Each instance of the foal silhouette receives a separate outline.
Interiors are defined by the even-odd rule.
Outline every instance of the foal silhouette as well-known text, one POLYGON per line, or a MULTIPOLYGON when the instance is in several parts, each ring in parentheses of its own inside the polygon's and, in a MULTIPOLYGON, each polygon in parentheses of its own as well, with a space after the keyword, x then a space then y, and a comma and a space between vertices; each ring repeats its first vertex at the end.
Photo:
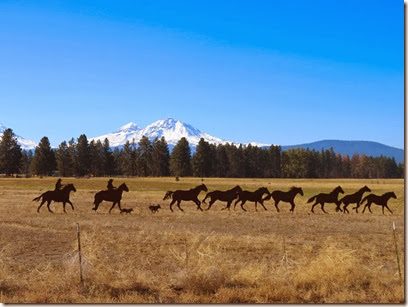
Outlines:
POLYGON ((184 211, 180 206, 181 201, 191 201, 195 202, 197 206, 197 211, 198 209, 202 211, 203 211, 200 205, 201 203, 197 198, 200 192, 203 191, 208 191, 207 187, 203 184, 200 185, 190 190, 185 190, 167 191, 163 199, 164 200, 171 198, 172 198, 172 200, 170 204, 170 209, 173 213, 173 211, 172 207, 175 202, 177 202, 177 206, 180 210, 184 212, 184 211))
POLYGON ((232 202, 238 195, 238 193, 242 191, 241 187, 238 185, 233 188, 229 190, 225 191, 216 190, 208 193, 205 197, 202 202, 205 204, 207 203, 205 201, 209 196, 210 200, 207 210, 210 209, 214 202, 218 200, 223 202, 227 202, 227 203, 226 207, 221 209, 221 210, 230 209, 230 206, 232 202))
POLYGON ((238 199, 234 204, 234 211, 237 204, 237 203, 241 201, 241 206, 242 210, 247 211, 243 206, 246 202, 246 201, 255 202, 255 208, 257 212, 257 203, 259 202, 265 210, 267 210, 263 204, 263 194, 270 194, 267 188, 266 187, 262 187, 253 192, 245 190, 238 192, 238 199))
POLYGON ((393 213, 387 204, 387 203, 391 197, 392 198, 396 199, 397 198, 394 192, 388 192, 380 196, 374 194, 370 194, 364 198, 361 202, 362 206, 363 202, 367 200, 367 204, 365 205, 362 213, 364 213, 367 206, 371 214, 372 213, 371 208, 371 204, 373 204, 373 203, 377 205, 382 206, 382 212, 384 215, 384 207, 386 207, 393 215, 393 213))
POLYGON ((56 190, 48 191, 33 199, 33 201, 39 201, 42 197, 42 201, 37 210, 38 214, 42 205, 46 202, 47 202, 47 207, 49 212, 53 213, 54 212, 50 209, 50 205, 52 201, 57 202, 62 202, 63 204, 63 210, 65 214, 66 212, 65 207, 66 203, 70 204, 72 208, 74 211, 74 207, 72 203, 69 199, 69 196, 71 191, 76 192, 76 189, 73 184, 67 184, 61 189, 63 190, 56 190))
POLYGON ((112 212, 111 211, 117 203, 120 210, 122 210, 120 203, 122 196, 122 192, 124 191, 128 192, 129 190, 125 183, 122 183, 117 189, 113 190, 103 190, 99 192, 96 193, 94 197, 94 208, 92 208, 95 212, 98 208, 101 202, 104 201, 113 202, 113 204, 109 211, 110 214, 112 212))
POLYGON ((340 207, 341 203, 342 202, 338 200, 338 194, 341 193, 345 194, 344 193, 343 189, 339 186, 338 186, 330 193, 329 194, 325 193, 321 193, 310 198, 307 202, 308 203, 312 203, 315 199, 315 202, 312 207, 311 210, 314 214, 314 208, 317 204, 321 204, 321 209, 324 213, 328 213, 324 210, 324 204, 327 203, 335 203, 336 205, 336 212, 341 211, 342 211, 340 207))
POLYGON ((295 207, 294 199, 297 194, 299 194, 302 196, 304 195, 303 192, 302 188, 293 186, 290 190, 286 192, 280 191, 278 190, 274 191, 263 199, 264 201, 273 198, 275 203, 275 206, 278 213, 280 211, 278 205, 280 201, 288 202, 292 205, 290 211, 293 212, 295 207))

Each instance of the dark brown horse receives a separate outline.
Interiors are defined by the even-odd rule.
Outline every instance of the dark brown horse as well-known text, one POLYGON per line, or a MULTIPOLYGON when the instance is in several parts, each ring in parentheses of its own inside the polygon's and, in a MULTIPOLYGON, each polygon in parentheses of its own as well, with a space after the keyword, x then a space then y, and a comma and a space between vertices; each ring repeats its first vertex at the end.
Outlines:
POLYGON ((363 202, 367 200, 367 204, 365 205, 362 214, 365 210, 368 206, 368 208, 371 214, 372 213, 371 208, 371 204, 373 204, 373 203, 377 205, 382 206, 382 212, 384 215, 384 207, 386 207, 393 215, 393 213, 387 204, 387 203, 391 197, 392 198, 396 199, 397 198, 394 192, 388 192, 380 196, 374 194, 370 194, 364 198, 361 202, 362 206, 363 202))
POLYGON ((270 194, 267 188, 266 187, 262 187, 253 192, 245 190, 238 192, 238 199, 234 204, 234 211, 237 204, 237 203, 241 201, 241 206, 242 210, 247 211, 243 206, 246 202, 246 201, 255 202, 255 208, 257 212, 257 203, 259 202, 265 210, 267 210, 263 204, 263 200, 262 198, 264 194, 270 194))
POLYGON ((229 211, 232 201, 237 198, 238 193, 242 191, 241 187, 237 185, 233 188, 229 190, 225 191, 216 190, 208 193, 205 197, 202 202, 205 204, 207 203, 205 201, 209 196, 210 200, 207 210, 210 209, 214 202, 218 200, 223 202, 227 202, 226 208, 222 208, 222 210, 228 209, 229 211))
POLYGON ((191 201, 195 202, 197 206, 197 211, 198 209, 202 211, 203 211, 200 205, 201 203, 197 198, 200 192, 203 191, 208 191, 207 187, 203 184, 200 185, 190 190, 185 190, 167 191, 163 199, 164 200, 169 199, 167 198, 172 198, 172 200, 170 204, 170 209, 173 213, 172 205, 176 202, 179 209, 180 210, 184 212, 184 211, 180 206, 181 201, 191 201))
POLYGON ((38 214, 42 205, 46 202, 47 202, 47 207, 49 212, 53 213, 53 212, 50 208, 50 204, 52 201, 57 202, 62 202, 63 204, 63 209, 64 213, 66 213, 65 208, 66 203, 70 204, 72 208, 74 211, 74 207, 72 203, 69 199, 69 196, 71 191, 76 192, 76 189, 73 184, 67 184, 60 190, 47 191, 38 197, 33 199, 33 201, 39 201, 42 197, 42 201, 37 210, 38 214))
POLYGON ((289 191, 285 192, 277 190, 273 192, 263 199, 264 201, 273 198, 275 202, 275 206, 278 213, 280 211, 278 207, 279 202, 282 201, 287 202, 291 204, 291 208, 290 211, 293 212, 295 207, 294 199, 297 194, 299 194, 302 196, 304 195, 303 192, 302 188, 293 186, 289 191))
POLYGON ((339 201, 344 203, 343 210, 344 213, 349 213, 347 206, 352 203, 356 203, 357 207, 356 207, 352 209, 356 209, 356 213, 357 211, 359 206, 363 195, 366 192, 371 192, 371 190, 366 186, 365 186, 356 192, 345 196, 339 201))
POLYGON ((122 209, 120 203, 122 196, 123 191, 124 191, 128 192, 129 190, 125 183, 122 183, 117 189, 111 190, 103 190, 96 193, 94 197, 94 208, 92 208, 95 212, 98 208, 101 202, 104 201, 113 202, 113 204, 109 211, 110 214, 112 212, 111 211, 117 203, 120 210, 122 209))
POLYGON ((321 204, 321 208, 324 213, 328 213, 324 210, 324 204, 327 203, 335 203, 336 205, 336 212, 341 211, 342 211, 340 207, 341 203, 338 199, 338 194, 340 193, 344 193, 343 189, 339 186, 338 186, 330 193, 329 194, 325 193, 321 193, 310 198, 307 202, 308 203, 312 203, 315 199, 315 202, 312 207, 311 210, 314 214, 314 208, 317 204, 321 204))

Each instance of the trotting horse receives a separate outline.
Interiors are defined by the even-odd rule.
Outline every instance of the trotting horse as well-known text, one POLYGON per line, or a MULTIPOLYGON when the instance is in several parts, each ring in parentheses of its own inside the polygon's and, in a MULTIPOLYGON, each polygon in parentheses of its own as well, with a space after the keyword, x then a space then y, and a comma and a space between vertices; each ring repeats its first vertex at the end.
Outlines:
POLYGON ((229 190, 225 191, 216 190, 208 193, 205 197, 202 202, 206 204, 205 200, 209 197, 210 201, 206 210, 210 209, 214 202, 218 200, 223 202, 227 202, 227 203, 226 207, 221 209, 221 210, 230 209, 230 206, 233 200, 237 197, 238 193, 242 191, 241 187, 238 185, 233 188, 229 190))
POLYGON ((361 200, 364 193, 365 192, 371 192, 371 190, 366 186, 365 186, 353 194, 352 194, 344 196, 344 197, 339 201, 344 203, 343 209, 343 213, 349 213, 347 206, 352 203, 356 203, 357 206, 354 208, 352 209, 356 209, 357 214, 358 212, 358 208, 360 205, 361 200))
POLYGON ((295 207, 294 199, 297 194, 299 194, 302 196, 304 195, 303 192, 302 188, 293 186, 289 191, 285 192, 277 190, 273 192, 263 199, 264 201, 273 198, 275 202, 275 206, 278 213, 280 211, 278 207, 279 202, 282 201, 291 203, 291 207, 290 211, 293 212, 295 207))
POLYGON ((111 211, 117 203, 119 208, 121 211, 121 207, 120 203, 122 196, 122 192, 124 191, 128 192, 129 190, 125 183, 122 183, 117 189, 111 190, 103 190, 96 193, 94 197, 94 208, 92 208, 95 212, 98 208, 101 202, 104 201, 113 202, 113 204, 109 211, 110 214, 112 212, 111 211))
POLYGON ((361 206, 365 200, 367 200, 367 204, 365 205, 362 214, 368 206, 368 208, 371 214, 372 213, 371 208, 371 204, 374 203, 374 204, 382 206, 382 212, 384 215, 384 207, 386 207, 393 215, 393 213, 387 204, 387 203, 391 197, 392 198, 396 199, 397 198, 394 192, 388 192, 380 196, 374 194, 370 194, 364 198, 361 202, 361 206))
POLYGON ((335 203, 336 205, 336 212, 341 211, 342 211, 340 207, 341 203, 338 199, 338 194, 341 193, 345 194, 344 193, 343 189, 339 186, 338 186, 330 193, 329 194, 325 193, 321 193, 310 198, 306 203, 310 203, 316 200, 311 209, 311 210, 314 214, 314 208, 317 204, 321 204, 321 209, 324 213, 328 213, 324 210, 324 204, 327 203, 335 203))
POLYGON ((262 197, 266 192, 266 194, 270 194, 267 188, 266 187, 262 187, 253 192, 245 190, 242 191, 238 193, 238 199, 234 204, 234 211, 237 204, 237 203, 241 201, 241 206, 242 210, 247 211, 243 206, 244 205, 246 201, 255 202, 255 208, 257 212, 257 203, 259 202, 265 210, 267 210, 263 204, 263 200, 262 197))
POLYGON ((170 209, 173 213, 173 211, 172 207, 175 202, 177 202, 177 206, 180 210, 184 212, 184 211, 180 206, 180 204, 182 200, 187 201, 191 201, 195 202, 197 206, 197 211, 198 209, 202 211, 203 211, 200 205, 201 203, 197 198, 200 192, 203 191, 208 191, 207 187, 203 184, 200 185, 190 190, 185 190, 167 191, 163 199, 164 200, 169 199, 167 198, 172 198, 172 200, 170 204, 170 209))
POLYGON ((54 212, 50 209, 50 205, 51 201, 58 202, 62 202, 63 204, 63 210, 65 214, 66 212, 65 207, 66 203, 70 204, 72 208, 74 211, 74 207, 72 203, 69 199, 69 196, 71 191, 76 192, 76 189, 73 184, 67 184, 60 190, 47 191, 38 197, 34 198, 33 201, 39 201, 42 197, 42 201, 37 210, 38 214, 42 205, 46 202, 47 202, 47 207, 49 212, 53 213, 54 212))

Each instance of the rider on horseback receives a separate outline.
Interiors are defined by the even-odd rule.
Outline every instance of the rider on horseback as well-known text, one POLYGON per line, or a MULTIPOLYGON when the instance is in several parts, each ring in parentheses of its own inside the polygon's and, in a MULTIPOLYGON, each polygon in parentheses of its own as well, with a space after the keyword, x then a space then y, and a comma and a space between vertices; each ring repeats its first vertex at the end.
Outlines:
POLYGON ((114 187, 112 183, 113 181, 113 179, 110 179, 108 182, 108 183, 107 187, 108 191, 112 191, 116 189, 116 187, 114 187))
POLYGON ((65 185, 61 184, 62 179, 60 178, 59 178, 56 183, 55 186, 55 191, 57 191, 61 190, 61 188, 65 185))

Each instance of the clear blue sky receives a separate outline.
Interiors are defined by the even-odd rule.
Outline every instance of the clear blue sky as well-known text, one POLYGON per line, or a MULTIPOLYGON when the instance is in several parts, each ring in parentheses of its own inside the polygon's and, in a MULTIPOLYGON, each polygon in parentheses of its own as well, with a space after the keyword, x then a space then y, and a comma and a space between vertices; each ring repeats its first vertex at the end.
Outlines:
POLYGON ((227 1, 157 1, 153 0, 105 1, 13 1, 1 0, 0 5, 0 122, 21 136, 36 141, 47 135, 53 145, 85 133, 89 138, 108 133, 131 121, 143 127, 156 120, 173 117, 220 138, 240 142, 252 141, 288 145, 330 139, 376 141, 400 148, 404 147, 404 13, 403 2, 395 0, 381 1, 348 0, 336 1, 279 1, 275 0, 227 1))

